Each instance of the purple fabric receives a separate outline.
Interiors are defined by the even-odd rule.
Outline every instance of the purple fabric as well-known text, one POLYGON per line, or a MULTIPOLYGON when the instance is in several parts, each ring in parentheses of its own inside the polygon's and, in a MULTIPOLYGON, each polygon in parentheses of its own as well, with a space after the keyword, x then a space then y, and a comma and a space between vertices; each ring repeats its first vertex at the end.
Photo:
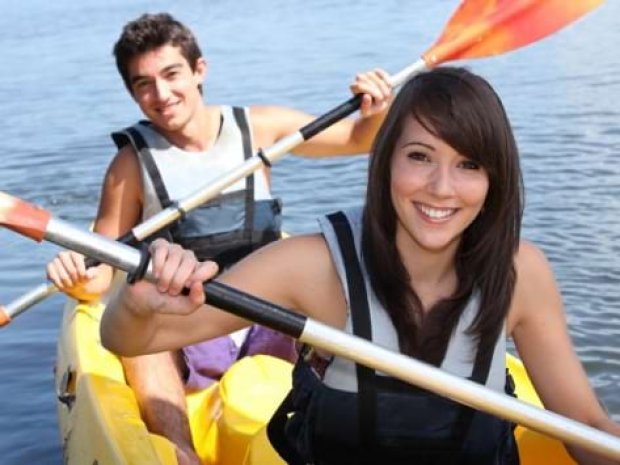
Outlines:
POLYGON ((229 336, 225 336, 186 347, 183 351, 188 370, 188 376, 186 382, 186 389, 190 392, 204 389, 221 378, 224 373, 235 361, 244 356, 262 354, 270 355, 293 362, 297 360, 297 352, 295 348, 295 341, 290 337, 278 332, 262 326, 254 325, 250 329, 242 346, 238 348, 229 336))

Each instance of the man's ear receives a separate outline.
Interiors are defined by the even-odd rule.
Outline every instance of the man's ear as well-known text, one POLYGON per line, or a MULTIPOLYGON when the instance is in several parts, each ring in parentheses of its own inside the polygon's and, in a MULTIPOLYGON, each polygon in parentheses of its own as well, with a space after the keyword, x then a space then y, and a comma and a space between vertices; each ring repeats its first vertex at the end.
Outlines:
POLYGON ((196 63, 194 72, 200 80, 199 84, 200 83, 204 80, 207 74, 208 66, 208 64, 205 58, 201 57, 196 60, 196 63))

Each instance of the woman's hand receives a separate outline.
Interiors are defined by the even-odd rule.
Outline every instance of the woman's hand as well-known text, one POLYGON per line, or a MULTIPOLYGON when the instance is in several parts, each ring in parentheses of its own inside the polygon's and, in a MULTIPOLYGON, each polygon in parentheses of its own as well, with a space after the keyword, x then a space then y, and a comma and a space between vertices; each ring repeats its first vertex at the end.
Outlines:
POLYGON ((192 313, 204 303, 205 297, 203 286, 204 282, 215 277, 219 269, 215 261, 199 262, 192 251, 184 249, 177 244, 170 243, 162 239, 157 239, 151 244, 149 249, 152 259, 152 269, 156 282, 152 284, 143 281, 127 287, 124 296, 124 305, 137 315, 145 316, 154 313, 163 313, 183 315, 192 313))

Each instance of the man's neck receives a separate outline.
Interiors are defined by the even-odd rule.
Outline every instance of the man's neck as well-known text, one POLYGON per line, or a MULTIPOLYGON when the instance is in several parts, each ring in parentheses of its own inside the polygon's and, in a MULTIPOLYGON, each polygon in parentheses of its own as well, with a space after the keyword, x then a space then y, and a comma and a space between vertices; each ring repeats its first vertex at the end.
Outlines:
POLYGON ((200 152, 209 150, 214 144, 219 134, 221 121, 221 111, 219 106, 204 105, 200 108, 189 122, 182 128, 177 131, 167 131, 157 128, 160 133, 174 145, 184 150, 191 152, 200 152))

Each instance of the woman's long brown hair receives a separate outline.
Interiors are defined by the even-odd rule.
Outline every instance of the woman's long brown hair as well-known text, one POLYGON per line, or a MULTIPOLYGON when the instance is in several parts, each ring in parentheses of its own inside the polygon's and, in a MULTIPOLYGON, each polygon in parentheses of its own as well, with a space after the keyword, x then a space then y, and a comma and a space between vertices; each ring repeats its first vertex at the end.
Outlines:
POLYGON ((517 146, 504 108, 498 96, 485 80, 463 68, 443 67, 416 76, 404 86, 395 100, 375 141, 370 162, 368 183, 363 221, 362 243, 364 262, 369 273, 374 292, 389 314, 398 334, 400 349, 404 353, 437 365, 443 360, 448 342, 461 314, 474 291, 479 293, 481 307, 469 331, 477 339, 482 357, 491 357, 495 343, 504 323, 511 301, 515 283, 514 255, 518 247, 522 213, 523 188, 517 146), (489 178, 489 190, 481 213, 464 232, 455 259, 455 268, 458 284, 452 297, 437 302, 426 314, 420 300, 410 284, 410 277, 400 257, 395 241, 397 219, 390 194, 392 154, 405 122, 411 116, 428 130, 464 156, 478 163, 487 170, 489 178))

